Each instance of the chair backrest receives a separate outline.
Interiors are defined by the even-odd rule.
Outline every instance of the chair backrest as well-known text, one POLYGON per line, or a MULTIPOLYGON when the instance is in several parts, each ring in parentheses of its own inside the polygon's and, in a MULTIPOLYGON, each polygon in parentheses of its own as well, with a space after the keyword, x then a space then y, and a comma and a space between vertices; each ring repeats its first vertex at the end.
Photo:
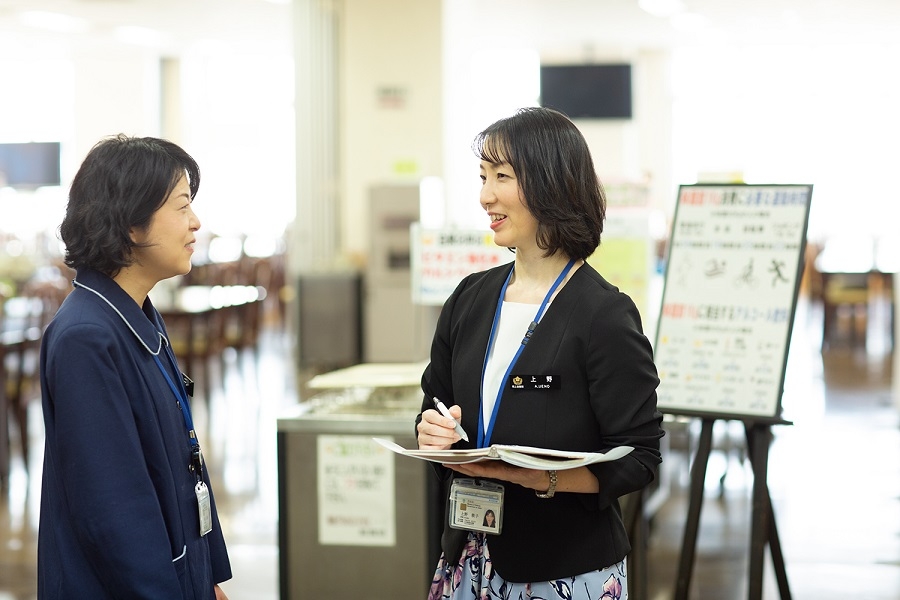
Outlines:
POLYGON ((68 281, 63 278, 29 283, 23 286, 21 297, 26 298, 30 309, 30 325, 38 327, 42 331, 46 328, 71 290, 68 281))

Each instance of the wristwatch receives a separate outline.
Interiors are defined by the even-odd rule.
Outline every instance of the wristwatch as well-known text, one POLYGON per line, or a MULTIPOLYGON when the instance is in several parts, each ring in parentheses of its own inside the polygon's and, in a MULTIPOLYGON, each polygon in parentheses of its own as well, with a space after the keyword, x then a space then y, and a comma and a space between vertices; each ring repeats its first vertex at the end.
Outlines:
POLYGON ((555 494, 558 478, 556 470, 549 470, 548 472, 550 480, 550 484, 548 489, 544 492, 535 491, 536 496, 540 498, 552 498, 555 494))

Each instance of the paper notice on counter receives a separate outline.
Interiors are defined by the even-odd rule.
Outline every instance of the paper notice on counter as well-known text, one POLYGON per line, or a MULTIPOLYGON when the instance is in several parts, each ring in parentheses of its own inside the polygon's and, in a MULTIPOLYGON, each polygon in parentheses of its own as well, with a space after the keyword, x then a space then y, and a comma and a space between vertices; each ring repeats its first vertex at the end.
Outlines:
POLYGON ((324 545, 376 546, 393 546, 396 542, 395 477, 393 456, 383 448, 373 445, 367 435, 319 435, 317 439, 317 464, 319 544, 324 545))

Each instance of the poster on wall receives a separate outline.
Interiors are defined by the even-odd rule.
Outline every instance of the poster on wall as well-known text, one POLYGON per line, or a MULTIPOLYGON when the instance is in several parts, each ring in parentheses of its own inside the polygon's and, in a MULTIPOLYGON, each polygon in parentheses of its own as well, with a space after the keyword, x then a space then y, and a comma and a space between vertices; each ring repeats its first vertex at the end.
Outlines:
POLYGON ((396 540, 394 456, 391 452, 373 443, 370 436, 354 435, 318 435, 317 442, 318 524, 320 545, 381 546, 395 546, 396 540))
MULTIPOLYGON (((649 211, 637 209, 624 210, 608 209, 600 246, 586 261, 592 266, 608 281, 630 296, 639 310, 646 330, 651 324, 649 320, 651 313, 650 299, 655 257, 654 252, 654 240, 651 234, 649 211)), ((658 306, 659 298, 658 293, 652 306, 653 312, 658 306)))
POLYGON ((662 412, 685 415, 780 420, 785 366, 802 270, 812 185, 697 184, 680 186, 669 246, 661 308, 656 333, 655 358, 660 378, 657 401, 662 412))
POLYGON ((427 229, 413 223, 411 228, 412 250, 411 266, 413 302, 422 305, 441 306, 454 290, 462 279, 468 275, 510 262, 514 259, 514 254, 504 247, 497 246, 493 240, 493 232, 485 230, 453 229, 427 229))

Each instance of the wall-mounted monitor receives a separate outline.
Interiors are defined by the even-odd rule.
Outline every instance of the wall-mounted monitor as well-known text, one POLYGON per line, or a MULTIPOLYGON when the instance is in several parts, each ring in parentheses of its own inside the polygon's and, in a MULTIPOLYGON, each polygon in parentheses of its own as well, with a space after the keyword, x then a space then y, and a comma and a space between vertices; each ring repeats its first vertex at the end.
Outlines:
POLYGON ((630 64, 584 64, 582 65, 543 65, 540 69, 540 85, 541 105, 559 110, 573 119, 632 119, 632 69, 630 64))
POLYGON ((46 186, 57 186, 61 185, 60 172, 60 142, 29 142, 27 143, 0 143, 0 187, 7 186, 16 188, 29 189, 46 186))

